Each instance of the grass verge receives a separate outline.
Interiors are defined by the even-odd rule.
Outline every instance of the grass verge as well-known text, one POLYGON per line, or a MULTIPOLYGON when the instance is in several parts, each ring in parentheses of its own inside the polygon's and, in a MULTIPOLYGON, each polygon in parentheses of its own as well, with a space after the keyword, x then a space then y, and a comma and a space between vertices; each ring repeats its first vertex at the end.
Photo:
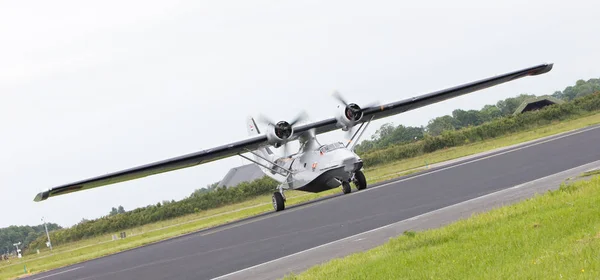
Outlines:
POLYGON ((596 279, 600 278, 600 217, 598 213, 600 202, 600 177, 595 177, 588 181, 581 181, 568 185, 563 184, 560 189, 511 205, 473 216, 438 229, 419 232, 409 232, 369 251, 358 253, 314 267, 298 275, 290 275, 284 279, 298 279, 457 279, 570 279, 577 278, 596 279))
MULTIPOLYGON (((272 211, 269 194, 243 202, 169 220, 146 225, 126 230, 128 237, 123 240, 111 241, 111 234, 96 237, 55 247, 53 251, 43 250, 40 255, 29 255, 19 260, 12 259, 11 262, 0 262, 0 279, 12 278, 25 274, 38 273, 103 256, 192 232, 272 211), (24 269, 29 272, 24 274, 24 269)), ((370 184, 421 171, 428 165, 482 152, 527 141, 600 123, 600 113, 535 129, 468 145, 438 151, 421 156, 392 163, 365 168, 366 176, 370 184)), ((288 198, 287 205, 293 205, 341 192, 337 189, 316 194, 291 191, 285 192, 288 198)))

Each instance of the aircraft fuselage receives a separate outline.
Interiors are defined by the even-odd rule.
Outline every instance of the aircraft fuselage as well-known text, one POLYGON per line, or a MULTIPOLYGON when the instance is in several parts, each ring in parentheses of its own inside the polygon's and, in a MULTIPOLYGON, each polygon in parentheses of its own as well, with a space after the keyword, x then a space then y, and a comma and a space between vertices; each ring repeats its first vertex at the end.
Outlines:
POLYGON ((320 146, 316 149, 306 150, 300 153, 287 158, 281 158, 275 161, 276 164, 283 167, 292 172, 292 174, 286 178, 282 176, 277 176, 270 171, 269 175, 282 183, 286 189, 293 189, 311 192, 320 192, 339 187, 343 181, 350 181, 355 171, 360 170, 363 164, 359 156, 349 149, 340 142, 320 146))

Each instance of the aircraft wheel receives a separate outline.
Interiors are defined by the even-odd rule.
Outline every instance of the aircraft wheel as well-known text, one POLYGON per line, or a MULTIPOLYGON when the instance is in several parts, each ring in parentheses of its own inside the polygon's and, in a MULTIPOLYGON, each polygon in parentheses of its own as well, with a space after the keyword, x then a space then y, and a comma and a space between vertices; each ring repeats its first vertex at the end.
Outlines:
POLYGON ((284 198, 280 192, 275 192, 272 197, 272 201, 273 207, 275 211, 279 211, 284 210, 285 206, 284 198))
POLYGON ((361 190, 366 189, 367 185, 367 182, 364 174, 362 171, 358 170, 359 171, 356 171, 354 175, 355 179, 355 184, 358 190, 361 190))
POLYGON ((344 194, 347 194, 351 192, 351 187, 349 182, 342 182, 342 190, 344 194))

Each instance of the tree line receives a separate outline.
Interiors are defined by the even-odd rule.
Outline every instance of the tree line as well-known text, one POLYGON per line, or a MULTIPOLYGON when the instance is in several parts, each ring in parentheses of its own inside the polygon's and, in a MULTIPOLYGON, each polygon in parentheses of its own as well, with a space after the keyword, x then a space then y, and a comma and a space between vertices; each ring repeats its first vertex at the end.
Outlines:
POLYGON ((572 100, 576 98, 583 97, 596 92, 600 91, 600 79, 589 79, 588 81, 580 80, 576 81, 575 85, 566 87, 563 91, 557 91, 551 95, 554 97, 567 101, 572 100))
MULTIPOLYGON (((41 224, 36 226, 11 226, 4 228, 0 228, 0 255, 15 251, 17 249, 12 245, 21 242, 19 249, 27 248, 30 243, 39 238, 43 236, 43 242, 40 243, 45 247, 46 238, 44 225, 41 224)), ((57 230, 62 228, 58 224, 54 223, 47 223, 46 225, 49 231, 57 230)))

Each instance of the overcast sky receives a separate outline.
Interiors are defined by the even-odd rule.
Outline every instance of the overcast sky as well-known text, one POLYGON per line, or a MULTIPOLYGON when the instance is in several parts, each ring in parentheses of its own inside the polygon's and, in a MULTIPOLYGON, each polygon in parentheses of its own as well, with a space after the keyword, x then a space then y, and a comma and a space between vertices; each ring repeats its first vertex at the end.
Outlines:
MULTIPOLYGON (((0 1, 0 155, 0 227, 11 225, 39 224, 41 217, 64 226, 107 214, 113 206, 123 205, 127 210, 165 200, 184 198, 194 190, 220 180, 230 168, 246 163, 237 157, 174 172, 58 197, 39 203, 32 202, 36 193, 50 187, 240 140, 246 138, 245 117, 262 113, 276 120, 289 119, 305 109, 313 121, 331 117, 337 104, 331 97, 332 90, 338 90, 348 99, 361 103, 394 101, 546 62, 555 62, 554 69, 546 75, 530 77, 372 123, 366 138, 384 123, 424 125, 432 118, 446 114, 457 108, 474 109, 522 93, 541 95, 564 89, 580 78, 587 79, 600 76, 599 1, 501 1, 454 1, 34 1, 0 1)), ((320 142, 342 140, 345 133, 337 131, 319 137, 320 142)))

